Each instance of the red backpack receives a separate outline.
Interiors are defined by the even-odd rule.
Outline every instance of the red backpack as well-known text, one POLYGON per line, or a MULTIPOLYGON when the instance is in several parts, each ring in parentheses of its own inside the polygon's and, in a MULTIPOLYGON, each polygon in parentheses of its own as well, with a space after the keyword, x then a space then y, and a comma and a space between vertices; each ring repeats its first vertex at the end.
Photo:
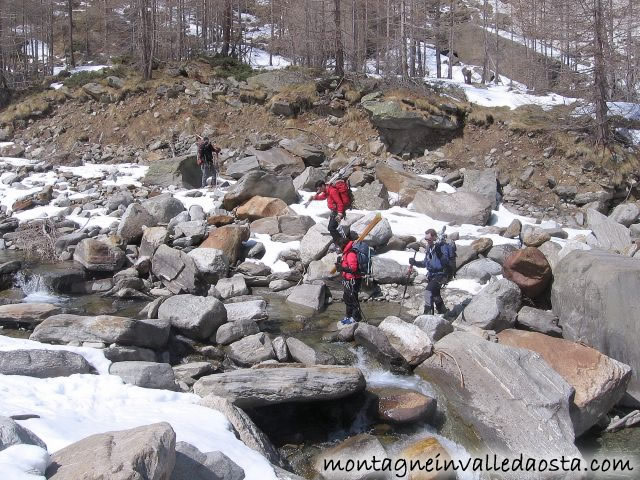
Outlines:
POLYGON ((353 194, 350 186, 347 180, 340 179, 332 183, 338 193, 342 201, 345 206, 345 209, 351 208, 353 201, 353 194))

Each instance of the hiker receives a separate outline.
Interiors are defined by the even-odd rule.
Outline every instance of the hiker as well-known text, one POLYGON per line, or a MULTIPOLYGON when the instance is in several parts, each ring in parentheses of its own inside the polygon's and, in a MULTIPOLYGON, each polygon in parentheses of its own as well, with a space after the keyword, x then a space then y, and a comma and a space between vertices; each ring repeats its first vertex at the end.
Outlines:
POLYGON ((315 184, 316 194, 309 200, 327 200, 327 206, 331 212, 328 226, 328 230, 332 237, 335 244, 339 246, 339 241, 345 237, 344 232, 339 226, 340 222, 345 218, 345 210, 349 206, 344 197, 336 185, 328 184, 321 180, 315 184))
POLYGON ((434 315, 434 305, 438 314, 445 314, 445 307, 441 295, 441 287, 449 280, 450 272, 455 269, 455 259, 449 254, 450 249, 445 247, 445 240, 439 241, 437 233, 434 229, 428 229, 425 233, 425 240, 427 244, 425 257, 424 261, 418 262, 413 258, 408 261, 410 265, 416 267, 427 268, 428 272, 427 279, 427 284, 424 295, 424 313, 434 315))
POLYGON ((213 154, 217 154, 222 150, 209 142, 209 137, 204 137, 202 141, 198 146, 197 155, 197 162, 202 171, 202 179, 201 186, 202 188, 206 187, 208 178, 213 177, 212 185, 216 185, 216 176, 217 174, 213 160, 213 154))
POLYGON ((342 252, 342 258, 336 265, 337 271, 341 273, 342 277, 343 291, 343 298, 346 308, 346 312, 345 317, 340 321, 341 325, 347 325, 361 321, 362 317, 358 296, 361 285, 362 277, 358 269, 358 258, 357 253, 352 249, 354 242, 346 238, 341 237, 336 241, 342 252))

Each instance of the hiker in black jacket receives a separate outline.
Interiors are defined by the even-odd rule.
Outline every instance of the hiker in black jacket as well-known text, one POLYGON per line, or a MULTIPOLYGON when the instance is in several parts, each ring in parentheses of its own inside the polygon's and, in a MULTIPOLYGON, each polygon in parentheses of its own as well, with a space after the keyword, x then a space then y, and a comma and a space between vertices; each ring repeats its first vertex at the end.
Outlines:
POLYGON ((214 152, 217 156, 221 149, 211 144, 208 137, 204 137, 202 141, 198 146, 197 157, 197 162, 202 171, 202 182, 201 184, 202 188, 206 187, 208 178, 212 177, 212 185, 216 185, 216 178, 217 174, 213 160, 214 152))

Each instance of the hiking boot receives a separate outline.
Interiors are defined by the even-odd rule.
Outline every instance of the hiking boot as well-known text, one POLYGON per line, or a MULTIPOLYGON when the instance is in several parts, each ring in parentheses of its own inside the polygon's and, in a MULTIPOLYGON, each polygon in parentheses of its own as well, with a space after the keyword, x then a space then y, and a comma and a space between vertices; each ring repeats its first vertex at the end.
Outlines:
POLYGON ((340 321, 341 325, 349 325, 357 322, 351 317, 345 317, 340 321))
POLYGON ((440 305, 436 305, 436 310, 438 314, 443 315, 447 313, 447 310, 444 304, 438 304, 440 305))

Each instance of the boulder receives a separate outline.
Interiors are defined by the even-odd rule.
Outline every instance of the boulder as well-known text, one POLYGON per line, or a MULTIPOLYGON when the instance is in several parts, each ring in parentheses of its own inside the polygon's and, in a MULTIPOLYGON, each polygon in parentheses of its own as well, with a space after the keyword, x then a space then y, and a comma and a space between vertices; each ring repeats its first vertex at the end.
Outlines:
POLYGON ((379 284, 388 284, 399 283, 403 284, 407 282, 408 274, 408 266, 402 265, 392 259, 377 256, 373 256, 371 263, 372 276, 374 281, 379 284))
POLYGON ((259 164, 256 156, 252 155, 243 158, 232 161, 227 161, 225 171, 226 175, 236 180, 240 179, 241 177, 250 172, 256 171, 260 171, 260 164, 259 164))
POLYGON ((610 253, 594 251, 573 251, 561 260, 555 270, 551 294, 553 312, 559 317, 564 338, 577 342, 584 342, 602 353, 630 366, 633 371, 633 376, 628 388, 628 396, 622 400, 626 404, 637 407, 640 403, 640 351, 637 347, 637 340, 640 336, 640 310, 638 306, 638 292, 640 292, 640 259, 630 258, 610 253))
MULTIPOLYGON (((413 442, 401 451, 396 458, 402 459, 409 464, 412 462, 419 462, 420 465, 428 465, 431 460, 431 469, 436 462, 443 466, 448 462, 452 461, 451 457, 447 451, 435 437, 429 437, 413 442)), ((451 469, 439 471, 414 470, 408 475, 408 480, 456 480, 457 476, 455 470, 451 469)))
POLYGON ((21 304, 14 304, 0 305, 0 327, 5 325, 12 326, 17 323, 30 326, 34 326, 38 324, 48 317, 60 313, 60 309, 58 306, 46 303, 23 303, 21 304))
POLYGON ((383 446, 377 438, 370 434, 364 433, 349 438, 341 442, 336 446, 325 449, 313 458, 313 468, 324 480, 362 480, 379 478, 383 478, 379 473, 374 470, 372 463, 373 458, 381 460, 387 458, 387 454, 383 446), (326 468, 329 461, 338 462, 344 466, 353 462, 353 465, 363 464, 362 468, 353 468, 349 470, 343 470, 326 468))
POLYGON ((353 187, 361 187, 370 183, 374 180, 374 177, 370 174, 362 170, 356 170, 349 176, 348 180, 349 184, 353 187))
POLYGON ((230 264, 234 264, 240 259, 242 252, 242 244, 249 239, 250 230, 247 226, 233 225, 228 225, 216 229, 212 231, 199 248, 212 248, 221 250, 228 259, 230 264))
POLYGON ((244 278, 241 274, 237 274, 230 278, 221 278, 216 284, 216 288, 220 294, 223 300, 238 296, 247 295, 250 293, 244 278))
POLYGON ((46 479, 63 480, 114 478, 114 472, 117 472, 117 478, 126 479, 170 479, 175 463, 175 449, 176 435, 170 424, 163 422, 122 431, 102 433, 90 436, 57 451, 51 457, 51 462, 46 471, 46 479))
MULTIPOLYGON (((141 204, 156 220, 157 224, 168 224, 174 217, 182 212, 186 211, 184 204, 169 193, 165 193, 151 198, 142 202, 141 204)), ((200 185, 200 180, 198 180, 198 185, 200 185)))
POLYGON ((203 220, 195 220, 178 223, 174 228, 174 239, 184 237, 192 238, 195 242, 199 242, 203 239, 206 234, 207 230, 207 223, 203 220))
POLYGON ((143 361, 152 362, 156 361, 156 355, 154 351, 146 348, 131 346, 120 346, 115 344, 102 350, 104 357, 113 362, 132 361, 143 361))
POLYGON ((616 221, 610 219, 593 209, 587 209, 587 225, 593 232, 598 241, 599 246, 604 250, 610 250, 620 252, 631 244, 630 230, 616 221))
POLYGON ((286 346, 291 358, 296 362, 300 363, 306 366, 310 366, 314 365, 323 364, 327 365, 331 364, 335 364, 335 359, 329 355, 318 351, 295 338, 291 337, 286 339, 286 346))
POLYGON ((301 158, 308 167, 318 167, 322 165, 326 157, 324 152, 321 147, 308 144, 298 140, 284 139, 279 142, 279 146, 292 154, 301 158))
POLYGON ((522 229, 522 225, 519 219, 513 219, 502 235, 506 238, 514 239, 520 237, 522 229))
POLYGON ((370 183, 359 188, 354 192, 354 198, 353 207, 362 210, 385 210, 389 208, 389 198, 388 191, 382 183, 375 181, 377 182, 370 183))
POLYGON ((403 355, 394 348, 385 333, 377 327, 364 323, 358 323, 354 336, 355 342, 371 352, 372 355, 382 364, 396 373, 407 373, 409 370, 409 366, 403 355))
POLYGON ((502 272, 502 268, 500 264, 488 258, 479 258, 481 259, 474 260, 458 269, 456 273, 456 278, 468 278, 477 280, 481 283, 487 283, 491 278, 501 274, 502 272))
POLYGON ((227 321, 227 313, 224 304, 214 297, 202 297, 186 294, 188 295, 176 295, 168 298, 161 304, 158 313, 158 318, 168 322, 183 334, 188 337, 197 340, 206 340, 216 333, 217 329, 227 321))
POLYGON ((503 273, 504 277, 512 281, 518 285, 524 294, 530 298, 535 298, 546 290, 552 278, 552 270, 546 258, 542 252, 534 247, 528 247, 514 252, 505 260, 503 268, 503 273))
POLYGON ((125 255, 123 251, 104 242, 92 238, 88 238, 83 240, 78 244, 74 253, 74 260, 81 265, 88 271, 95 272, 114 272, 122 268, 125 261, 125 255))
POLYGON ((68 376, 75 374, 85 374, 93 372, 93 368, 84 357, 76 353, 62 350, 22 350, 0 351, 0 374, 5 375, 20 375, 41 378, 68 376))
POLYGON ((229 303, 225 305, 227 313, 227 322, 239 322, 253 320, 258 321, 268 319, 267 306, 265 300, 251 300, 241 302, 229 303))
POLYGON ((399 193, 403 191, 413 200, 417 191, 426 190, 434 191, 437 187, 437 182, 433 180, 423 178, 415 174, 395 169, 384 163, 377 163, 375 169, 375 173, 377 180, 381 182, 389 192, 399 193))
POLYGON ((224 454, 218 451, 203 453, 191 444, 184 442, 177 442, 176 447, 176 457, 175 466, 171 476, 171 480, 243 480, 245 476, 244 470, 236 464, 224 454))
POLYGON ((265 217, 251 222, 250 227, 250 232, 253 234, 261 234, 274 235, 280 233, 278 221, 277 217, 265 217))
POLYGON ((242 409, 267 405, 294 402, 314 402, 340 399, 364 390, 366 383, 362 373, 358 368, 335 366, 314 366, 301 368, 291 367, 284 367, 269 369, 241 369, 204 377, 197 381, 194 387, 194 393, 204 397, 211 394, 226 398, 242 409))
POLYGON ((488 252, 486 257, 503 266, 507 257, 514 252, 518 250, 517 246, 510 244, 504 244, 500 245, 492 246, 488 252))
POLYGON ((468 169, 464 171, 464 181, 461 190, 464 191, 479 194, 486 198, 491 203, 491 207, 494 211, 497 206, 497 173, 495 169, 489 168, 488 169, 478 170, 468 169))
POLYGON ((418 365, 428 358, 433 353, 433 346, 428 335, 417 326, 404 321, 397 317, 391 316, 382 321, 378 328, 386 335, 393 348, 401 354, 410 366, 414 367, 418 365))
POLYGON ((149 228, 145 228, 141 240, 139 252, 139 257, 153 257, 156 251, 159 246, 167 243, 169 238, 169 234, 166 227, 153 227, 149 228))
POLYGON ((200 378, 204 376, 214 374, 218 369, 218 364, 206 361, 201 362, 194 362, 172 366, 175 377, 178 382, 182 382, 190 387, 200 378))
POLYGON ((332 238, 328 232, 326 224, 318 223, 309 229, 302 239, 300 245, 300 258, 304 266, 309 265, 312 261, 322 259, 325 255, 329 247, 333 242, 332 238))
POLYGON ((165 245, 161 245, 156 251, 152 259, 152 271, 173 294, 188 293, 198 293, 202 287, 200 273, 193 258, 182 251, 171 248, 165 245))
POLYGON ((177 387, 173 370, 168 363, 162 363, 139 361, 126 361, 113 363, 109 366, 109 374, 118 376, 122 379, 124 383, 133 385, 144 388, 171 390, 177 390, 177 387))
POLYGON ((223 200, 223 205, 225 209, 231 211, 237 206, 242 204, 256 195, 282 199, 288 205, 297 202, 297 193, 290 176, 278 176, 262 171, 257 172, 250 172, 245 175, 234 185, 228 189, 223 200))
POLYGON ((236 274, 239 274, 251 277, 262 277, 267 276, 271 274, 271 268, 264 264, 260 262, 252 261, 246 261, 236 266, 236 274))
MULTIPOLYGON (((391 238, 393 234, 390 223, 386 218, 382 218, 377 224, 369 233, 364 240, 369 245, 374 248, 386 245, 386 244, 391 238)), ((361 218, 351 225, 351 232, 359 236, 364 232, 368 225, 372 222, 376 215, 375 213, 370 213, 361 218)))
POLYGON ((117 235, 120 236, 124 243, 127 244, 135 243, 141 239, 145 230, 144 227, 154 227, 156 224, 156 219, 142 206, 136 203, 132 203, 127 208, 121 219, 117 229, 117 235))
POLYGON ((318 285, 310 284, 302 284, 293 288, 286 301, 291 304, 303 307, 318 312, 324 308, 326 300, 326 288, 323 283, 318 285))
POLYGON ((413 201, 414 208, 417 212, 425 214, 434 219, 446 222, 454 222, 459 225, 466 224, 470 224, 482 226, 486 225, 491 215, 491 203, 483 196, 475 193, 463 192, 448 193, 424 191, 418 191, 413 201))
POLYGON ((460 269, 464 265, 477 258, 478 258, 478 253, 469 245, 461 245, 456 248, 456 271, 460 269))
POLYGON ((241 366, 251 366, 264 361, 275 359, 275 353, 273 349, 270 337, 264 333, 258 333, 245 337, 233 343, 229 346, 228 357, 241 366))
POLYGON ((337 271, 332 273, 333 270, 337 261, 338 255, 333 252, 327 254, 320 260, 311 262, 307 268, 304 278, 304 283, 312 283, 317 280, 324 280, 341 275, 337 271))
POLYGON ((229 260, 222 250, 211 248, 200 247, 193 250, 188 253, 188 256, 194 260, 198 272, 206 278, 208 282, 214 283, 227 276, 229 268, 229 260))
POLYGON ((385 388, 374 388, 370 391, 378 397, 378 417, 381 421, 401 424, 425 421, 429 421, 436 412, 437 402, 435 399, 414 391, 400 388, 387 387, 385 388))
POLYGON ((529 225, 525 225, 522 230, 522 243, 528 247, 537 247, 541 245, 550 240, 551 236, 547 231, 539 227, 529 225))
POLYGON ((629 227, 637 221, 640 216, 640 206, 636 203, 624 203, 615 207, 609 216, 609 219, 614 221, 626 227, 629 227))
POLYGON ((87 232, 80 231, 76 231, 71 233, 62 235, 57 238, 55 244, 56 253, 60 254, 64 251, 70 246, 75 246, 81 241, 89 237, 87 232))
MULTIPOLYGON (((470 333, 453 332, 436 343, 436 349, 448 352, 446 357, 434 356, 428 359, 414 371, 434 385, 447 403, 448 415, 456 415, 471 431, 470 436, 487 450, 499 455, 516 456, 521 455, 543 458, 554 458, 563 454, 569 457, 581 457, 574 443, 574 433, 570 415, 571 400, 574 393, 573 388, 538 355, 530 351, 487 341, 470 333)), ((539 479, 539 473, 528 475, 523 472, 518 478, 539 479)), ((475 442, 477 448, 484 449, 475 442)))
POLYGON ((280 233, 287 235, 295 236, 297 235, 304 236, 311 227, 315 225, 315 221, 311 217, 307 216, 286 215, 278 217, 278 224, 280 233))
POLYGON ((507 279, 502 279, 491 283, 480 291, 463 310, 462 324, 475 326, 485 330, 492 330, 499 331, 504 329, 513 327, 516 320, 516 316, 521 304, 521 295, 520 288, 513 282, 507 279))
POLYGON ((200 188, 202 175, 200 167, 197 164, 195 154, 167 159, 152 161, 142 183, 147 186, 157 186, 167 188, 172 185, 181 188, 200 188))
POLYGON ((553 338, 541 333, 520 331, 510 329, 497 334, 500 344, 526 349, 537 353, 575 389, 571 414, 576 437, 583 434, 612 409, 624 395, 631 376, 631 367, 606 356, 590 347, 559 338, 553 338))
POLYGON ((43 343, 66 344, 73 342, 95 342, 108 344, 131 345, 159 349, 165 346, 168 340, 170 327, 168 322, 156 320, 138 320, 122 317, 103 315, 93 317, 67 314, 60 314, 49 317, 36 327, 29 338, 43 343))
POLYGON ((414 318, 413 324, 422 330, 428 336, 432 343, 436 342, 453 331, 453 326, 441 316, 437 315, 422 315, 414 318))
POLYGON ((36 435, 28 429, 22 426, 12 419, 8 417, 0 416, 0 451, 2 451, 13 445, 34 445, 46 450, 47 448, 46 444, 36 435))
POLYGON ((276 175, 280 175, 294 177, 302 173, 306 169, 304 161, 300 158, 291 154, 285 149, 276 147, 268 150, 257 150, 250 147, 249 153, 256 157, 261 169, 269 173, 276 175))
POLYGON ((239 321, 229 322, 222 325, 217 329, 216 333, 215 342, 221 345, 227 345, 237 341, 245 337, 259 333, 260 330, 257 324, 254 320, 241 320, 239 321))
POLYGON ((315 192, 316 190, 315 186, 318 181, 325 181, 326 173, 325 171, 317 168, 312 167, 308 167, 292 181, 296 190, 301 190, 309 192, 315 192))
POLYGON ((275 217, 283 215, 296 215, 287 205, 284 201, 278 198, 274 198, 259 196, 255 196, 237 208, 236 215, 239 219, 246 219, 251 221, 267 217, 275 217))
POLYGON ((519 311, 516 318, 517 325, 525 329, 553 336, 560 337, 562 336, 562 328, 558 327, 559 318, 552 312, 538 309, 527 306, 523 306, 519 311))

